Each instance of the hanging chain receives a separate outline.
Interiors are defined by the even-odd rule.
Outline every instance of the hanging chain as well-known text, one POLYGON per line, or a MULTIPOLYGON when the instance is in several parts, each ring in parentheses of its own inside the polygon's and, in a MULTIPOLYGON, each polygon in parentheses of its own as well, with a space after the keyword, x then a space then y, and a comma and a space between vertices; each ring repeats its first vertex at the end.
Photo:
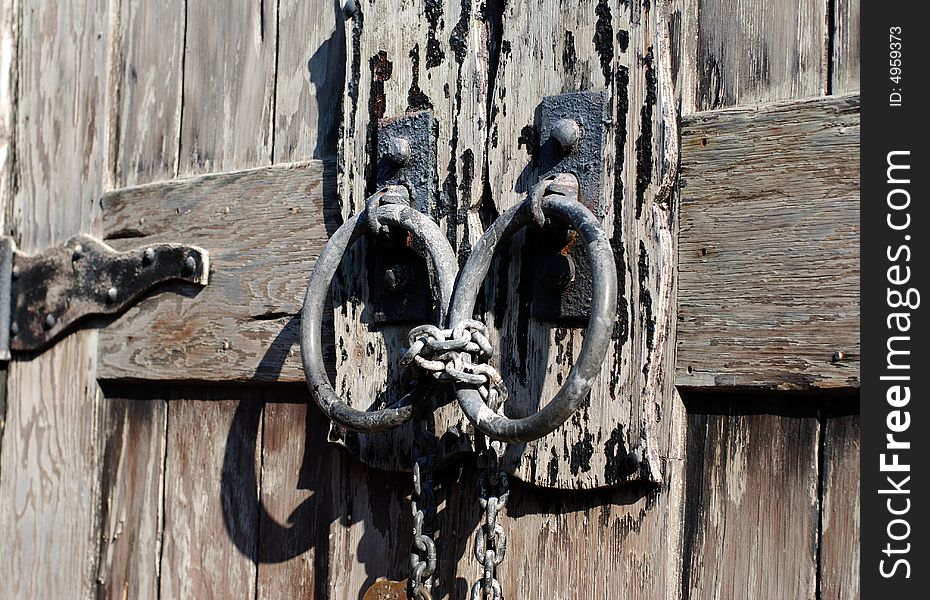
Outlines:
POLYGON ((482 567, 482 576, 472 585, 470 599, 475 600, 486 598, 499 600, 503 598, 502 587, 496 576, 496 571, 506 555, 507 542, 506 533, 498 518, 506 505, 509 494, 509 481, 507 475, 500 468, 500 459, 503 453, 503 443, 492 440, 482 456, 486 466, 479 477, 479 503, 484 515, 484 521, 476 531, 474 541, 474 555, 482 567))
POLYGON ((434 520, 437 508, 435 492, 433 485, 433 470, 436 464, 437 446, 432 415, 428 411, 413 418, 413 435, 411 448, 413 489, 410 500, 413 528, 409 559, 410 568, 409 587, 409 597, 418 600, 432 600, 432 577, 436 569, 437 557, 436 547, 433 539, 434 527, 434 520))

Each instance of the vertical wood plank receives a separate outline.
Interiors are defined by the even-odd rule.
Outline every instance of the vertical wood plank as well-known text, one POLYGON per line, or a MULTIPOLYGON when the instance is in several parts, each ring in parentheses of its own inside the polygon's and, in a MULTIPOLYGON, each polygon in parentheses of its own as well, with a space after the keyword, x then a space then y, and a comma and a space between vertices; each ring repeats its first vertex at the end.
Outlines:
MULTIPOLYGON (((157 386, 153 388, 129 387, 106 391, 104 437, 106 441, 101 483, 100 559, 97 578, 98 597, 147 599, 158 598, 161 564, 168 386, 157 386)), ((112 41, 114 54, 112 120, 114 124, 110 152, 112 187, 117 188, 172 178, 177 170, 180 126, 185 15, 184 0, 149 3, 122 1, 113 8, 116 29, 112 41)))
POLYGON ((167 421, 167 386, 105 389, 106 416, 103 432, 105 444, 101 480, 100 559, 97 577, 97 597, 117 599, 133 598, 139 600, 158 598, 162 537, 165 436, 167 421))
POLYGON ((168 0, 156 2, 137 2, 121 0, 118 7, 118 31, 114 41, 115 50, 114 85, 116 92, 112 109, 116 111, 114 122, 114 142, 111 148, 115 187, 123 187, 172 177, 177 171, 184 49, 185 0, 168 0))
POLYGON ((261 494, 258 559, 258 597, 273 600, 277 598, 326 598, 328 593, 330 528, 334 520, 334 489, 340 489, 343 463, 340 450, 326 440, 328 422, 320 412, 309 408, 307 392, 296 393, 276 392, 270 395, 275 401, 265 406, 262 442, 261 494))
POLYGON ((337 0, 281 0, 279 8, 278 56, 277 60, 274 135, 275 143, 274 162, 290 162, 335 156, 344 99, 345 71, 345 23, 341 2, 337 0))
POLYGON ((168 413, 163 560, 160 595, 167 598, 250 598, 255 596, 258 529, 259 460, 256 450, 261 444, 260 428, 262 411, 262 394, 242 389, 211 389, 178 387, 172 390, 168 413))
POLYGON ((238 0, 220 5, 210 0, 188 0, 187 9, 179 174, 188 175, 259 166, 270 162, 273 145, 274 92, 277 27, 277 1, 249 2, 238 0))
POLYGON ((860 89, 860 0, 831 0, 834 18, 834 28, 832 32, 833 63, 832 74, 832 94, 840 94, 856 92, 860 89))
MULTIPOLYGON (((0 566, 0 579, 9 597, 72 598, 92 596, 97 557, 98 525, 97 501, 100 458, 100 394, 94 379, 97 334, 89 330, 69 335, 46 352, 10 363, 6 394, 17 401, 9 403, 0 459, 0 525, 5 559, 0 566)), ((12 207, 6 225, 24 251, 36 252, 81 232, 97 232, 97 202, 106 178, 108 43, 110 38, 108 1, 100 0, 68 2, 26 1, 6 4, 14 10, 19 30, 13 144, 8 149, 13 172, 12 207)))
MULTIPOLYGON (((672 389, 667 366, 673 352, 666 341, 673 336, 677 219, 667 192, 678 160, 673 155, 678 135, 669 113, 676 102, 671 79, 671 50, 669 42, 669 3, 616 3, 603 0, 566 8, 557 2, 535 5, 512 3, 504 7, 500 62, 492 96, 488 168, 494 212, 502 212, 525 198, 525 193, 540 177, 534 145, 549 138, 549 131, 536 131, 535 113, 543 96, 576 91, 606 89, 609 95, 606 170, 602 224, 612 241, 619 291, 618 308, 609 352, 584 411, 547 437, 512 449, 507 461, 519 478, 542 485, 584 488, 606 487, 627 479, 660 480, 655 430, 672 389), (633 451, 644 457, 643 467, 631 473, 615 466, 617 456, 633 451), (581 461, 588 466, 579 470, 578 448, 591 448, 581 461), (567 459, 552 461, 553 454, 567 459)), ((557 393, 583 346, 583 329, 533 318, 530 313, 535 258, 529 246, 518 242, 503 252, 497 267, 502 273, 487 300, 489 319, 500 332, 501 371, 509 391, 510 415, 524 416, 557 393)))
POLYGON ((860 422, 858 414, 834 416, 828 412, 824 421, 822 451, 822 487, 819 597, 823 600, 835 600, 859 598, 860 532, 860 422))
POLYGON ((685 0, 682 52, 683 83, 688 85, 682 89, 684 113, 735 106, 745 106, 766 102, 824 95, 828 87, 828 35, 827 0, 789 0, 782 2, 770 2, 766 0, 741 0, 735 4, 730 0, 685 0))
POLYGON ((814 598, 816 593, 818 530, 818 448, 820 429, 815 407, 798 409, 800 399, 780 397, 754 398, 750 409, 732 410, 737 403, 723 399, 689 402, 686 517, 683 549, 684 565, 683 597, 690 600, 742 598, 814 598))

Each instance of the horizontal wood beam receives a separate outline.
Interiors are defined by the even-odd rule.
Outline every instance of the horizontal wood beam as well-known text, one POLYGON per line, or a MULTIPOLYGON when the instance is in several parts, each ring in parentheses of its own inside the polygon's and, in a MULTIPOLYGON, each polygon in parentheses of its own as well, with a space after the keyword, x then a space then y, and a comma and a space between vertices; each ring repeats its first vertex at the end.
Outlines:
MULTIPOLYGON (((786 389, 858 387, 859 240, 858 173, 859 97, 851 96, 694 114, 683 123, 677 384, 684 388, 720 387, 786 389)), ((290 382, 303 380, 298 344, 299 312, 306 281, 314 261, 340 219, 335 195, 335 164, 313 162, 214 175, 118 190, 102 198, 105 236, 114 247, 131 248, 150 242, 175 241, 200 245, 211 251, 211 284, 202 290, 175 284, 144 300, 101 330, 99 372, 101 379, 142 380, 290 382)))
POLYGON ((784 389, 855 388, 859 387, 859 96, 843 96, 764 106, 759 108, 712 111, 690 115, 683 121, 682 138, 677 385, 687 388, 718 387, 784 389))
POLYGON ((121 189, 102 197, 104 236, 117 249, 138 248, 146 243, 173 240, 198 245, 211 252, 210 284, 205 288, 174 284, 143 300, 100 331, 98 376, 102 379, 201 381, 303 381, 299 347, 299 312, 313 262, 341 220, 335 200, 335 164, 330 162, 314 161, 305 163, 254 169, 121 189))

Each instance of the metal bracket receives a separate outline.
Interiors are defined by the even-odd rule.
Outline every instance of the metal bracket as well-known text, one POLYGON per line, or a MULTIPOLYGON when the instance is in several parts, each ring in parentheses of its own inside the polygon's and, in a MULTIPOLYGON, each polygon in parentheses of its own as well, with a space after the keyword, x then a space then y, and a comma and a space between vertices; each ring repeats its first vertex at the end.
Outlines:
POLYGON ((207 285, 209 270, 209 256, 206 250, 194 246, 175 244, 153 244, 130 252, 118 252, 106 244, 88 235, 78 235, 66 244, 52 248, 39 255, 32 256, 17 252, 11 238, 5 237, 0 245, 0 344, 8 359, 10 350, 23 351, 40 350, 67 331, 73 323, 89 315, 114 314, 123 310, 153 286, 169 280, 181 280, 200 285, 207 285))
MULTIPOLYGON (((539 170, 541 178, 560 173, 574 174, 579 184, 579 201, 592 211, 598 219, 603 219, 607 211, 608 202, 604 194, 605 158, 607 139, 607 129, 610 124, 608 97, 606 90, 565 94, 545 97, 540 105, 539 114, 540 149, 539 170)), ((583 250, 576 243, 577 233, 560 224, 552 224, 542 233, 535 234, 531 242, 534 254, 538 257, 534 271, 532 315, 536 319, 550 321, 583 321, 588 319, 592 287, 591 267, 583 250)))
MULTIPOLYGON (((420 111, 414 113, 380 120, 378 126, 377 161, 377 188, 381 189, 388 185, 403 185, 409 192, 411 206, 425 215, 434 215, 436 183, 436 143, 432 111, 420 111)), ((373 323, 380 324, 427 322, 431 317, 434 309, 431 297, 408 283, 429 280, 429 272, 421 257, 410 247, 411 239, 404 233, 393 233, 371 242, 375 245, 367 254, 370 285, 373 323)))

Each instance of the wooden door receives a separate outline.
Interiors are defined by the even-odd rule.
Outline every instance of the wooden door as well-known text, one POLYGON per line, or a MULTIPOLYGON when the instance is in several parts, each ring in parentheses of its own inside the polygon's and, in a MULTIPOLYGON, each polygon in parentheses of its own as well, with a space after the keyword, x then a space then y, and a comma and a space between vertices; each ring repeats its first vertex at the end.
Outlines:
MULTIPOLYGON (((572 477, 573 446, 557 453, 555 483, 532 479, 552 445, 513 465, 516 475, 504 519, 510 546, 498 573, 507 598, 858 598, 858 2, 851 0, 621 2, 617 0, 530 3, 466 0, 237 1, 15 0, 0 7, 0 218, 21 249, 35 253, 87 231, 122 249, 160 239, 198 244, 211 251, 213 273, 206 289, 167 285, 117 318, 91 322, 42 353, 15 356, 3 369, 0 467, 0 595, 13 598, 360 597, 375 580, 408 576, 410 476, 371 468, 331 440, 331 428, 304 386, 298 344, 300 303, 314 259, 339 222, 359 210, 373 182, 371 135, 379 118, 430 108, 436 121, 438 218, 455 250, 463 256, 497 213, 519 201, 536 175, 534 113, 546 95, 605 89, 610 122, 604 225, 614 233, 626 333, 609 360, 623 407, 624 441, 642 438, 650 469, 610 481, 572 477)), ((471 543, 480 518, 475 461, 466 459, 437 473, 439 567, 435 597, 464 598, 480 571, 471 543)), ((380 358, 403 332, 368 330, 362 300, 336 294, 329 360, 341 390, 358 395, 397 376, 380 358), (372 380, 350 375, 362 363, 372 380)), ((550 393, 578 350, 579 330, 517 329, 505 319, 498 326, 504 351, 528 362, 511 340, 529 338, 555 370, 538 385, 550 393)), ((504 304, 523 310, 519 270, 511 267, 499 287, 518 290, 504 304)), ((591 406, 612 406, 606 382, 591 406)), ((594 411, 571 431, 594 431, 594 411)))

